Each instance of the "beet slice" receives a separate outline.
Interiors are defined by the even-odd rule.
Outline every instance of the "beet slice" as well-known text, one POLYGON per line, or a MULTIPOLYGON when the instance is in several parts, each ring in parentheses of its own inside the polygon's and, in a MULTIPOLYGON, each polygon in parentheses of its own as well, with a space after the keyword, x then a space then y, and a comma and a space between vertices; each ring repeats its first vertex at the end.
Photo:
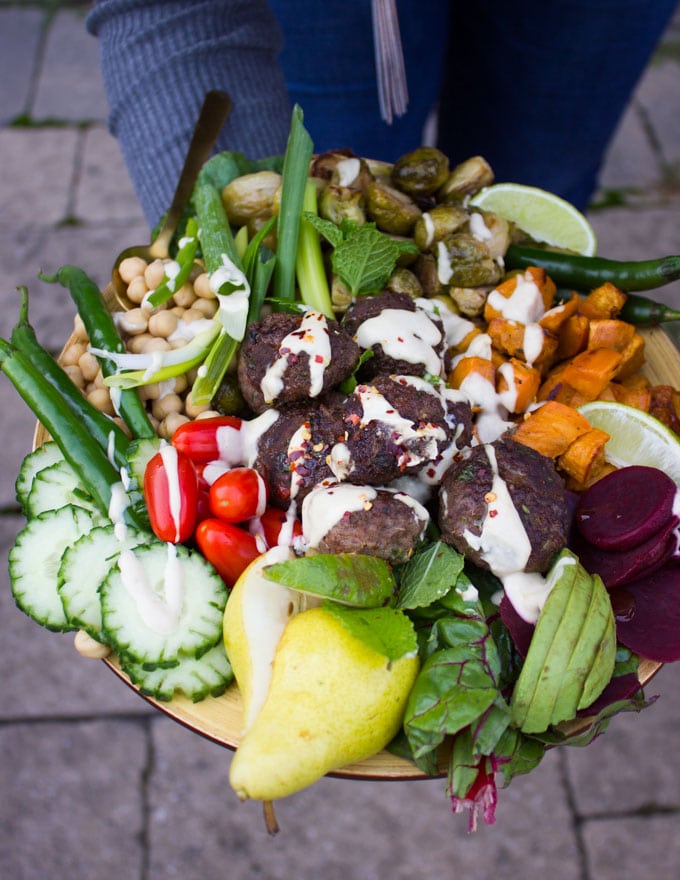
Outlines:
POLYGON ((535 628, 534 624, 527 622, 519 615, 510 601, 504 593, 500 603, 499 610, 501 619, 506 628, 509 632, 516 649, 521 656, 525 658, 528 651, 532 636, 535 628))
POLYGON ((620 586, 637 579, 654 571, 672 558, 678 548, 678 539, 675 519, 670 519, 662 529, 647 540, 631 549, 620 551, 604 550, 588 542, 575 530, 570 540, 570 546, 588 572, 599 574, 608 590, 620 586))
POLYGON ((616 619, 617 635, 619 642, 640 656, 659 662, 674 662, 680 659, 680 565, 670 562, 648 575, 614 589, 610 593, 616 619))
POLYGON ((675 482, 664 472, 657 468, 635 465, 616 470, 599 480, 583 493, 575 517, 577 528, 586 540, 602 549, 619 551, 640 545, 662 529, 675 515, 673 510, 677 489, 675 482))

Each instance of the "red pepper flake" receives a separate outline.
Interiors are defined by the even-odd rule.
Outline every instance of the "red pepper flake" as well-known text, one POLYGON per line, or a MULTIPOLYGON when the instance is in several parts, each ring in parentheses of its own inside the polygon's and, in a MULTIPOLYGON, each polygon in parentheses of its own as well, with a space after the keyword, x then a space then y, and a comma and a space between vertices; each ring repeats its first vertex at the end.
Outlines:
POLYGON ((318 354, 314 356, 314 361, 317 363, 323 363, 323 356, 319 354, 318 354))
POLYGON ((499 511, 496 509, 492 509, 488 511, 488 515, 491 519, 497 516, 499 511))

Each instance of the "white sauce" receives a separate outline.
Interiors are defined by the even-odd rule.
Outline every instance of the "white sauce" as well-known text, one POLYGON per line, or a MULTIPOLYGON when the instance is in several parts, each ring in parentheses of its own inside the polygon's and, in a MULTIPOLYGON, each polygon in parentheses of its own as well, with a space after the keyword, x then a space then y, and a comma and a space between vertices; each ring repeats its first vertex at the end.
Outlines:
POLYGON ((167 543, 167 557, 161 584, 152 584, 144 567, 132 550, 124 549, 118 557, 118 565, 124 586, 131 597, 142 620, 149 629, 163 636, 171 635, 176 629, 183 606, 185 587, 181 564, 177 557, 177 550, 175 544, 167 543))
POLYGON ((308 356, 310 379, 309 397, 317 397, 322 392, 325 371, 331 360, 331 345, 327 319, 322 313, 311 310, 305 313, 299 326, 285 337, 279 345, 277 356, 265 373, 261 381, 260 386, 265 402, 270 404, 280 395, 284 387, 284 377, 290 362, 288 358, 305 352, 308 356))
POLYGON ((429 212, 423 212, 422 218, 425 228, 426 235, 425 240, 425 245, 424 250, 430 247, 434 240, 435 232, 435 228, 433 220, 429 212))
POLYGON ((182 506, 179 476, 179 460, 176 448, 170 444, 166 444, 161 447, 160 452, 161 458, 166 476, 168 487, 168 499, 170 516, 175 529, 175 535, 174 539, 175 543, 179 542, 180 538, 181 508, 182 506))
POLYGON ((449 309, 443 301, 421 297, 414 300, 416 306, 442 322, 444 329, 446 349, 456 346, 476 327, 474 323, 449 309))
POLYGON ((325 536, 347 513, 369 509, 378 492, 373 486, 358 486, 344 483, 327 486, 320 486, 312 490, 303 500, 301 512, 303 537, 307 546, 313 548, 318 547, 325 536))
POLYGON ((453 275, 453 270, 448 252, 444 243, 440 241, 437 248, 437 268, 438 280, 444 285, 448 285, 453 275))
POLYGON ((488 241, 494 236, 487 226, 482 215, 477 212, 470 213, 469 228, 473 237, 481 241, 488 241))
POLYGON ((392 358, 410 363, 422 363, 430 374, 439 376, 443 370, 441 360, 435 349, 442 341, 441 331, 424 310, 385 309, 378 315, 368 319, 360 324, 355 339, 361 349, 369 349, 376 344, 380 344, 385 354, 392 358))
POLYGON ((349 187, 354 183, 360 172, 361 166, 359 158, 350 157, 338 161, 336 165, 336 170, 338 177, 338 185, 341 187, 349 187))
POLYGON ((222 265, 209 275, 209 285, 219 301, 219 318, 227 333, 234 339, 238 341, 243 339, 246 327, 250 292, 250 286, 245 275, 226 254, 221 254, 222 265), (234 289, 229 293, 225 294, 219 293, 225 284, 231 285, 234 289))

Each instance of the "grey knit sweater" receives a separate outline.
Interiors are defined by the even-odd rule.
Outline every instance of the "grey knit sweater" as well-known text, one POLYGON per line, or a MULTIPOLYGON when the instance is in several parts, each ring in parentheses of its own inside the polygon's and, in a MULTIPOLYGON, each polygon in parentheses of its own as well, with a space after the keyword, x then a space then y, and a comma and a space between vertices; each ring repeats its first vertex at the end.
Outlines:
POLYGON ((233 111, 220 137, 217 148, 240 150, 253 159, 284 152, 291 110, 282 73, 275 59, 281 47, 281 29, 264 0, 96 0, 86 22, 89 30, 99 38, 104 82, 109 104, 109 127, 119 142, 137 194, 149 224, 153 227, 170 202, 203 96, 213 87, 228 91, 233 101, 233 111))

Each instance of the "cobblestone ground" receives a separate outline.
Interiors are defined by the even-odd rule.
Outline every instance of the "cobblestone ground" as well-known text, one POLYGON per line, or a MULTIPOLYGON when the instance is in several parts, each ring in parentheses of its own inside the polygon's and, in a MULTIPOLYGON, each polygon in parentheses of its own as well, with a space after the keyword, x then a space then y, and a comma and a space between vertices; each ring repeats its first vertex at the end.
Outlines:
MULTIPOLYGON (((0 446, 0 665, 3 695, 0 707, 0 875, 8 880, 75 880, 117 876, 132 880, 239 878, 402 878, 445 876, 505 880, 633 880, 651 874, 657 880, 676 880, 680 873, 680 767, 676 758, 680 696, 678 668, 665 667, 648 689, 661 697, 645 713, 618 717, 605 735, 589 748, 552 751, 537 770, 501 792, 497 825, 468 837, 464 818, 450 816, 442 781, 381 783, 328 779, 278 805, 282 834, 268 838, 256 805, 238 803, 226 785, 230 754, 151 709, 102 664, 78 659, 69 638, 42 631, 15 609, 9 591, 5 556, 23 522, 15 505, 13 482, 21 459, 32 443, 33 420, 5 381, 0 382, 0 405, 5 415, 0 446)), ((32 294, 32 317, 40 338, 56 352, 69 333, 73 314, 62 290, 37 281, 37 272, 76 262, 103 285, 117 251, 148 236, 116 145, 107 131, 96 44, 82 27, 86 4, 0 3, 0 264, 3 283, 0 335, 7 336, 17 312, 16 284, 28 284, 32 294)), ((590 213, 604 256, 638 258, 680 252, 680 24, 677 16, 638 88, 610 150, 601 180, 600 207, 590 213)), ((665 288, 663 297, 680 307, 680 284, 665 288)))

